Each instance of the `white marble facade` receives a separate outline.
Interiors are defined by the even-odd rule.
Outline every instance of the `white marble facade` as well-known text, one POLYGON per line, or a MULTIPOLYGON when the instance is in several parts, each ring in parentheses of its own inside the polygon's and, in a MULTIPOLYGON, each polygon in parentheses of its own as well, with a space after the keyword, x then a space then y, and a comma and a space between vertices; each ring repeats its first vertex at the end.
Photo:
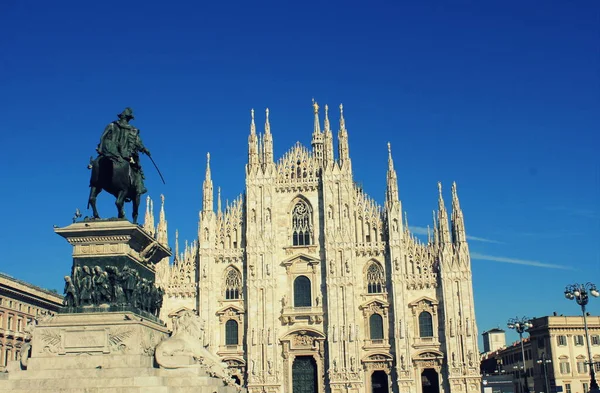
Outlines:
MULTIPOLYGON (((204 345, 228 364, 238 379, 251 392, 289 392, 302 380, 307 392, 394 392, 417 393, 480 392, 477 334, 474 310, 470 257, 456 185, 452 186, 452 213, 449 219, 439 183, 439 202, 428 242, 423 242, 412 235, 403 219, 396 174, 389 145, 386 198, 383 207, 364 193, 354 182, 348 136, 341 104, 337 156, 326 105, 323 131, 319 119, 319 106, 313 103, 315 125, 310 149, 298 143, 276 162, 273 155, 273 142, 267 110, 264 132, 257 134, 253 111, 248 142, 245 192, 222 210, 219 190, 215 209, 213 201, 215 192, 208 159, 203 187, 203 204, 198 223, 198 238, 181 249, 177 238, 174 263, 164 260, 157 265, 157 282, 167 290, 161 315, 163 319, 183 308, 197 310, 206 323, 204 345), (315 386, 305 387, 312 376, 315 380, 315 386)), ((159 222, 155 228, 151 200, 147 209, 145 228, 167 243, 167 232, 163 198, 159 222)))

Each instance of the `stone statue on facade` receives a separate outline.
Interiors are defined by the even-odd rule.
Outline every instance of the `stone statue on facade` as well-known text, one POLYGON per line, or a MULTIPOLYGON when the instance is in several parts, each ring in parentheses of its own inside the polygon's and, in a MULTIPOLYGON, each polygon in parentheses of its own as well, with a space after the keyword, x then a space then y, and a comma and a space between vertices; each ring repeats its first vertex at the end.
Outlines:
POLYGON ((137 222, 139 204, 141 195, 147 192, 144 183, 145 178, 140 161, 139 153, 145 154, 151 159, 149 150, 145 147, 140 136, 140 130, 134 127, 129 123, 134 117, 132 108, 127 108, 118 116, 118 120, 111 122, 104 130, 97 148, 98 155, 96 159, 91 159, 88 167, 92 170, 90 181, 90 193, 88 203, 92 208, 94 218, 100 218, 96 206, 96 198, 101 191, 105 190, 116 197, 116 204, 119 218, 125 218, 124 203, 131 201, 133 205, 133 223, 137 222))

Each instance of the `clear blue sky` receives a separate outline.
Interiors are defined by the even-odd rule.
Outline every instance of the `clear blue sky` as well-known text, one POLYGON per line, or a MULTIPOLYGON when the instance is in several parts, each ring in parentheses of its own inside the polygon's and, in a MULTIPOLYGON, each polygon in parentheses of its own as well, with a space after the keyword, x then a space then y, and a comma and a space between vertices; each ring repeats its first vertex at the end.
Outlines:
MULTIPOLYGON (((313 124, 311 98, 331 106, 331 122, 337 126, 339 102, 344 102, 355 178, 380 203, 385 195, 386 143, 391 142, 399 180, 400 194, 411 226, 419 233, 431 221, 431 212, 436 206, 438 180, 443 182, 447 205, 451 181, 457 181, 469 235, 481 239, 471 241, 475 301, 480 332, 504 324, 509 317, 578 312, 576 305, 562 298, 565 284, 590 280, 600 284, 600 169, 598 128, 600 117, 600 4, 596 1, 502 1, 354 2, 151 2, 52 2, 11 0, 0 4, 0 147, 2 225, 0 231, 3 255, 0 270, 38 285, 62 290, 62 278, 70 269, 70 245, 53 233, 52 225, 67 226, 77 206, 85 213, 89 174, 86 166, 104 128, 126 105, 133 108, 145 142, 162 170, 168 184, 162 185, 149 160, 144 161, 148 190, 158 206, 160 193, 165 193, 171 240, 179 227, 181 239, 194 239, 207 151, 211 151, 214 185, 222 187, 223 200, 231 200, 243 192, 250 108, 256 108, 259 131, 264 121, 264 109, 269 106, 277 158, 298 140, 309 146, 313 124)), ((113 215, 113 198, 103 193, 99 206, 104 217, 113 215)), ((600 299, 593 299, 590 312, 600 314, 600 299)))

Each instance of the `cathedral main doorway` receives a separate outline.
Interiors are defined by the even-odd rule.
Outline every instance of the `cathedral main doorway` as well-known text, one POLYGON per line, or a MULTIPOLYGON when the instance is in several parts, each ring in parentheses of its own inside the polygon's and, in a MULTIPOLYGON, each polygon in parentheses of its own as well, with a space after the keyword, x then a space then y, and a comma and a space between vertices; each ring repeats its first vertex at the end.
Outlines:
POLYGON ((373 372, 371 376, 371 393, 389 393, 388 384, 388 376, 386 372, 381 370, 373 372))
POLYGON ((439 378, 438 374, 435 369, 431 368, 427 368, 422 371, 421 376, 422 393, 439 393, 439 378))
POLYGON ((293 393, 318 393, 317 376, 317 366, 313 356, 299 356, 294 359, 292 367, 292 379, 293 393))

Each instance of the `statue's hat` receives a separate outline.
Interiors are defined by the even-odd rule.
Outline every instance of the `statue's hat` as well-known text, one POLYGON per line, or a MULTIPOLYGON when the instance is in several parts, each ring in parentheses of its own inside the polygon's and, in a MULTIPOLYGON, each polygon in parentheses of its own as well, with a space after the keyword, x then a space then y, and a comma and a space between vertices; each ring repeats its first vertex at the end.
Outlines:
POLYGON ((131 119, 135 119, 134 114, 133 116, 133 111, 130 107, 126 107, 121 114, 117 115, 119 118, 126 117, 130 117, 131 119))

